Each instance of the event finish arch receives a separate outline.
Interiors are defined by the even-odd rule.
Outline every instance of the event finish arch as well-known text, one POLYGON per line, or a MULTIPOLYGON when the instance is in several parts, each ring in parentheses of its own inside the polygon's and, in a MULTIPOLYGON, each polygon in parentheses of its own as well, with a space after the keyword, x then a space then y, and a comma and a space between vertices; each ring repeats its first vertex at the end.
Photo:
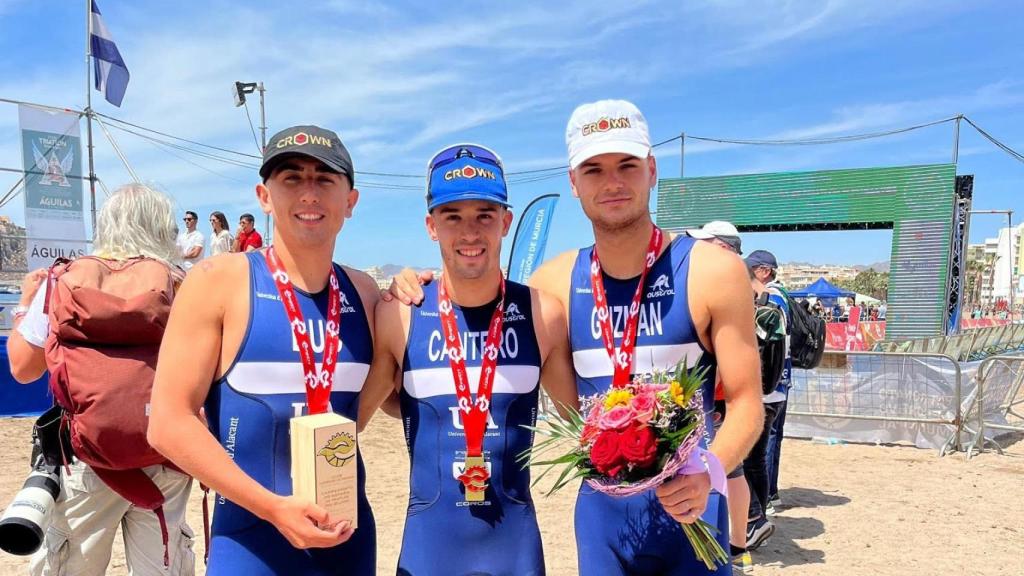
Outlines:
POLYGON ((711 220, 730 220, 741 232, 893 229, 886 334, 887 340, 943 335, 945 331, 955 203, 956 166, 952 164, 666 179, 659 180, 656 223, 664 229, 677 231, 698 227, 711 220))

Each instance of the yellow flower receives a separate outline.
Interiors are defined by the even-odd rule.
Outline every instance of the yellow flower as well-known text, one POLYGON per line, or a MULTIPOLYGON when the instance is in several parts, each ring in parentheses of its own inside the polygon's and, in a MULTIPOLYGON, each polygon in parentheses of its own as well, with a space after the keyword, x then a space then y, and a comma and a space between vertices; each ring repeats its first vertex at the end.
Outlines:
POLYGON ((633 396, 628 390, 614 390, 609 392, 606 398, 604 405, 605 410, 609 410, 617 405, 621 405, 628 406, 633 396))
POLYGON ((671 381, 669 388, 669 392, 670 396, 675 403, 680 406, 684 406, 684 399, 682 386, 676 381, 671 381))

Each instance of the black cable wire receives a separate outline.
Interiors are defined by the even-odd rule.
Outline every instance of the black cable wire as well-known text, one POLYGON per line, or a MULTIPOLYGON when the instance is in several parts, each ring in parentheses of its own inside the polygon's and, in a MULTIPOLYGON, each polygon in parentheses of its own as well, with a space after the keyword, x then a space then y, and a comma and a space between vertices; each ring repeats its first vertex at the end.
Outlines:
POLYGON ((652 145, 652 148, 656 148, 661 146, 675 141, 678 140, 684 136, 681 134, 666 140, 657 143, 652 145))
POLYGON ((816 145, 831 144, 871 139, 894 135, 933 126, 954 121, 958 117, 951 117, 912 126, 908 127, 878 132, 823 138, 799 139, 758 140, 754 139, 732 139, 705 137, 686 134, 684 138, 689 139, 719 143, 749 145, 816 145))
MULTIPOLYGON (((737 139, 708 137, 686 134, 681 134, 652 145, 654 149, 682 139, 688 139, 726 144, 749 145, 790 146, 825 145, 879 138, 900 134, 954 121, 958 116, 951 117, 891 130, 822 138, 794 139, 737 139)), ((506 172, 510 184, 525 184, 560 177, 568 168, 567 164, 538 169, 506 172)), ((257 168, 253 164, 171 143, 118 126, 112 126, 121 130, 182 151, 212 160, 240 167, 257 168)), ((103 114, 96 113, 104 118, 154 134, 201 147, 260 160, 259 156, 210 145, 151 129, 103 114)), ((1024 163, 1024 156, 1003 143, 979 127, 967 117, 962 117, 984 137, 1015 159, 1024 163)), ((385 172, 357 171, 355 175, 389 178, 405 178, 422 179, 424 175, 385 172)), ((420 190, 422 187, 379 182, 360 183, 368 188, 398 190, 420 190)), ((246 113, 254 139, 259 147, 247 105, 246 113)))
POLYGON ((261 159, 261 155, 255 155, 216 146, 210 145, 176 136, 135 124, 101 113, 93 112, 93 113, 106 119, 149 132, 191 144, 224 152, 255 159, 261 159))
POLYGON ((506 172, 505 175, 508 176, 527 175, 555 171, 568 171, 568 165, 561 165, 561 166, 539 169, 529 170, 510 172, 506 172))
POLYGON ((364 171, 356 171, 356 176, 372 176, 383 177, 406 178, 418 178, 416 179, 424 178, 424 175, 404 174, 388 173, 384 173, 364 171))
POLYGON ((1000 141, 990 134, 981 128, 967 117, 963 115, 963 119, 984 137, 996 146, 1018 161, 1024 163, 1024 155, 1016 151, 1000 141))
POLYGON ((111 124, 110 127, 139 137, 151 142, 158 143, 185 152, 208 159, 239 167, 249 168, 251 169, 258 168, 257 164, 225 157, 191 148, 172 142, 164 140, 126 128, 111 124))
POLYGON ((161 149, 166 153, 205 171, 225 179, 231 180, 243 184, 250 184, 248 182, 226 175, 201 165, 175 153, 167 148, 171 146, 169 144, 160 142, 154 139, 143 136, 141 136, 155 146, 161 149))
POLYGON ((258 138, 257 138, 255 130, 250 114, 248 107, 247 101, 243 103, 244 105, 245 111, 249 125, 251 129, 255 144, 261 155, 263 154, 263 150, 258 138))
POLYGON ((524 184, 548 180, 558 178, 567 177, 565 172, 559 172, 551 174, 542 175, 513 180, 509 180, 509 184, 524 184))

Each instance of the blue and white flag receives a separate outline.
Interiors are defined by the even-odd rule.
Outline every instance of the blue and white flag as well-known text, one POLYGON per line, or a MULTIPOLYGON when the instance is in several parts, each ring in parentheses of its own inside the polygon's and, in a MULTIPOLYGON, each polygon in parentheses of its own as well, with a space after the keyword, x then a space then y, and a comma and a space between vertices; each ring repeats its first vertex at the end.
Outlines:
POLYGON ((103 21, 96 2, 92 0, 91 4, 90 25, 90 36, 91 54, 93 58, 95 88, 103 93, 106 100, 115 106, 120 106, 126 90, 130 75, 128 70, 113 39, 103 21))
POLYGON ((542 262, 552 215, 559 196, 555 194, 547 194, 534 199, 524 210, 520 217, 513 240, 508 267, 507 279, 524 284, 542 262))

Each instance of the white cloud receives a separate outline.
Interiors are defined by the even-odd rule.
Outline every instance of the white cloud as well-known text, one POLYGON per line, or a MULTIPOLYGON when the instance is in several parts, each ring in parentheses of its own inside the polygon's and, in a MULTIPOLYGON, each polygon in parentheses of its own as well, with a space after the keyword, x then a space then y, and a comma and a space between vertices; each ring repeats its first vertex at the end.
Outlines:
MULTIPOLYGON (((736 3, 571 1, 560 3, 522 2, 509 5, 457 2, 397 5, 339 0, 310 4, 209 0, 201 6, 150 2, 109 3, 104 15, 133 75, 123 109, 111 108, 94 92, 96 108, 117 117, 183 137, 245 152, 256 150, 245 112, 234 107, 228 90, 235 80, 265 82, 270 133, 290 124, 315 123, 336 129, 352 151, 358 170, 419 174, 429 153, 453 139, 480 135, 492 139, 512 172, 565 164, 562 128, 573 104, 606 96, 685 103, 706 79, 738 68, 760 65, 801 50, 835 50, 836 45, 902 26, 920 26, 954 8, 947 2, 862 3, 857 1, 736 3)), ((779 115, 778 123, 755 123, 737 116, 711 136, 757 137, 754 126, 768 138, 808 138, 875 130, 961 112, 1003 109, 1022 103, 1022 84, 1007 79, 958 94, 922 97, 908 88, 906 97, 779 115), (781 128, 782 123, 803 116, 795 127, 781 128)), ((255 169, 236 167, 174 151, 202 169, 134 136, 114 131, 114 137, 143 179, 155 181, 177 197, 180 204, 204 209, 218 205, 256 212, 251 188, 257 180, 255 169)), ((72 52, 37 62, 30 58, 0 60, 0 95, 62 105, 82 106, 82 57, 72 52)), ((128 179, 128 174, 98 131, 97 171, 110 186, 128 179)), ((0 0, 3 26, 40 26, 38 13, 23 3, 0 0)), ((11 106, 0 108, 0 136, 15 140, 17 118, 11 106)), ((733 145, 691 141, 686 144, 688 157, 731 149, 733 145)), ((680 152, 676 142, 657 149, 667 170, 680 152)), ((79 22, 53 32, 54 36, 81 34, 79 22)), ((765 150, 764 165, 786 159, 765 150)), ((374 190, 374 197, 420 193, 374 190)), ((259 122, 255 97, 249 101, 254 124, 259 122)), ((815 163, 815 156, 800 156, 800 163, 815 163)), ((669 135, 654 125, 656 138, 669 135)), ((406 186, 420 181, 392 180, 406 186)), ((762 160, 748 157, 751 168, 762 160)), ((24 52, 42 51, 42 43, 24 52)), ((11 157, 0 145, 0 158, 11 157)))

